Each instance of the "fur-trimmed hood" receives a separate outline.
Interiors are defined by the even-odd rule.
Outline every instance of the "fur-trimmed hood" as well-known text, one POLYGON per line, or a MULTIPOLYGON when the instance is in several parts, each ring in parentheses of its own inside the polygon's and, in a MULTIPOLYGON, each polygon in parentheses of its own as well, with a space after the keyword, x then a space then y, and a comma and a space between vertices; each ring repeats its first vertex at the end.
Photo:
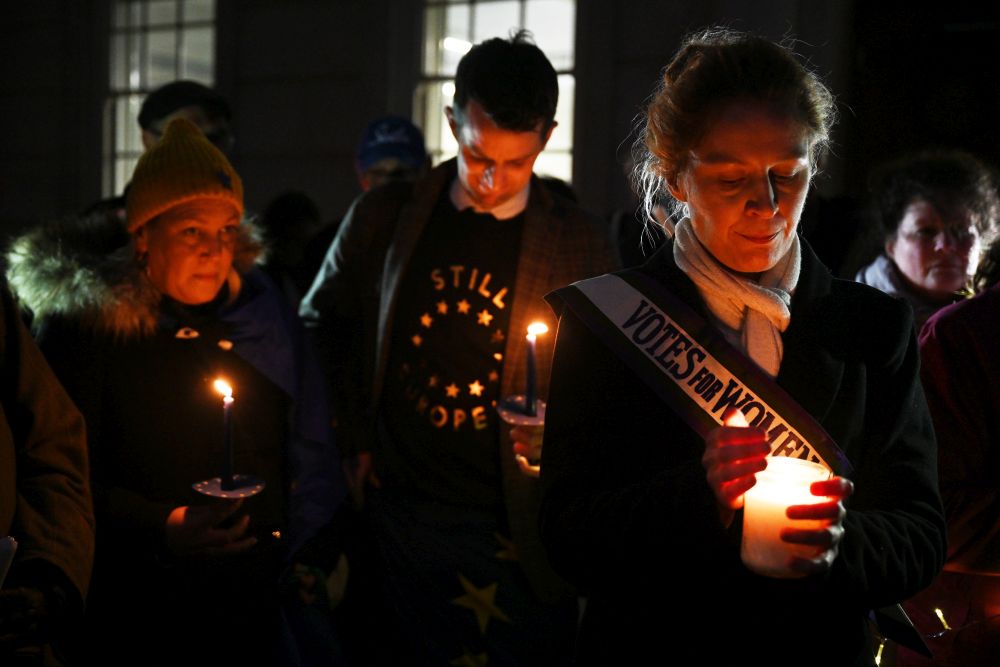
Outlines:
MULTIPOLYGON (((121 337, 150 334, 156 329, 161 294, 149 281, 136 256, 133 239, 119 222, 100 213, 86 217, 65 219, 38 227, 15 239, 7 251, 7 280, 22 305, 30 309, 37 323, 51 316, 63 316, 78 319, 86 326, 121 337)), ((263 249, 257 228, 245 219, 241 225, 233 265, 238 273, 246 273, 261 256, 263 249)))

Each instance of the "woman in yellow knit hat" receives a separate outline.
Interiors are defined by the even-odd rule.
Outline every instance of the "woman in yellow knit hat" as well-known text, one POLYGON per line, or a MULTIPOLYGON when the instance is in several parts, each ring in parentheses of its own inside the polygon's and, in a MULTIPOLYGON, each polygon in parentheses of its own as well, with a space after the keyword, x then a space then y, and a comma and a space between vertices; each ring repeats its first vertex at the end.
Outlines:
MULTIPOLYGON (((164 145, 146 153, 137 166, 126 204, 127 228, 135 236, 135 248, 146 269, 149 280, 158 291, 182 303, 196 305, 211 301, 218 295, 223 285, 228 282, 232 296, 239 293, 239 274, 232 268, 243 211, 242 182, 225 157, 206 140, 196 126, 186 121, 172 123, 164 145)), ((240 248, 251 253, 254 247, 244 239, 240 248)))
MULTIPOLYGON (((127 229, 111 229, 105 221, 39 229, 15 242, 9 255, 11 285, 34 314, 41 348, 87 420, 99 538, 86 628, 80 633, 81 651, 103 662, 198 664, 223 658, 257 664, 276 654, 280 618, 276 583, 291 554, 328 518, 344 493, 328 427, 322 379, 315 371, 295 318, 276 289, 252 265, 261 249, 245 223, 242 182, 226 158, 188 120, 171 121, 161 141, 139 159, 127 198, 127 229), (264 482, 264 490, 243 500, 214 498, 195 491, 193 484, 236 472, 264 482), (224 424, 223 399, 212 386, 218 378, 231 385, 233 398, 224 424)), ((257 489, 248 487, 225 494, 231 497, 257 489)))

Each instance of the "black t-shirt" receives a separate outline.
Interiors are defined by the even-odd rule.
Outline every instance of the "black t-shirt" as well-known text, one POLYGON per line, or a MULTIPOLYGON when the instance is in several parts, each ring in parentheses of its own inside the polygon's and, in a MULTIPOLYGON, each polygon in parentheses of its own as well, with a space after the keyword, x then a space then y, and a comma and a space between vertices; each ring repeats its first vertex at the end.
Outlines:
POLYGON ((490 215, 456 210, 446 191, 441 197, 415 249, 400 286, 381 415, 383 442, 376 458, 383 482, 444 502, 494 509, 501 503, 498 448, 499 417, 496 412, 524 214, 500 221, 490 215))

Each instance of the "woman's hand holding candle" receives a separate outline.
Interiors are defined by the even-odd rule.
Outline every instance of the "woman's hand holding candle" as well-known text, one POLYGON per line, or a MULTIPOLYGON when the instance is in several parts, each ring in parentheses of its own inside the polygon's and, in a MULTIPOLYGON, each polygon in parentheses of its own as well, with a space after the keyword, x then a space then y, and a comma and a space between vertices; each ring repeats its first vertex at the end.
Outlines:
POLYGON ((207 555, 214 556, 237 554, 249 550, 257 543, 256 537, 245 535, 249 525, 250 516, 244 515, 229 526, 223 526, 227 519, 233 516, 242 504, 242 500, 220 502, 202 506, 185 506, 174 508, 167 517, 165 529, 165 538, 167 546, 172 553, 179 556, 207 555))
POLYGON ((842 502, 853 493, 853 483, 844 477, 834 477, 828 480, 813 483, 810 489, 813 495, 827 497, 829 501, 810 505, 796 505, 788 508, 786 514, 790 519, 803 520, 818 520, 828 522, 824 526, 812 529, 784 528, 781 533, 781 540, 795 544, 816 546, 816 556, 810 559, 793 556, 790 565, 793 570, 805 574, 822 574, 830 569, 839 552, 839 545, 844 533, 843 522, 847 512, 842 502))
POLYGON ((765 456, 770 452, 764 429, 750 427, 739 410, 731 408, 724 415, 724 424, 709 433, 702 461, 709 485, 712 489, 719 504, 720 518, 724 526, 729 527, 735 515, 735 511, 743 506, 743 494, 756 483, 755 473, 766 468, 765 456))

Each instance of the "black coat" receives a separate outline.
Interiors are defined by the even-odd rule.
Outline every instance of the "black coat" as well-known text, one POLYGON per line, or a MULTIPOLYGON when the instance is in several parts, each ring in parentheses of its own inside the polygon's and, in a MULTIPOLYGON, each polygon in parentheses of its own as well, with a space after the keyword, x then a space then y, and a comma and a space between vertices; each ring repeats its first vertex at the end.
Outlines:
MULTIPOLYGON (((918 376, 918 358, 909 307, 870 288, 832 278, 804 243, 802 273, 791 304, 791 324, 783 334, 784 354, 777 382, 822 424, 854 464, 855 495, 850 499, 839 555, 828 575, 795 580, 775 580, 751 574, 740 562, 741 512, 728 530, 721 526, 716 502, 701 465, 704 442, 568 309, 562 312, 551 383, 542 468, 542 537, 555 568, 589 597, 580 642, 580 660, 587 664, 629 664, 628 654, 662 656, 679 664, 742 664, 757 656, 766 664, 853 664, 868 654, 866 619, 868 609, 897 602, 926 586, 941 567, 945 549, 945 525, 937 488, 935 439, 918 376)), ((693 283, 675 266, 670 244, 639 269, 666 285, 704 316, 708 315, 693 283)))
POLYGON ((236 662, 261 656, 276 633, 278 581, 284 546, 274 536, 285 532, 289 476, 285 466, 290 397, 236 353, 219 346, 225 332, 219 320, 204 313, 192 320, 177 313, 177 326, 165 326, 150 335, 125 337, 93 328, 73 318, 51 317, 43 324, 39 338, 42 350, 86 418, 97 526, 97 543, 93 583, 80 640, 82 654, 123 663, 155 650, 155 657, 141 657, 150 664, 168 664, 197 652, 207 661, 223 655, 236 662), (166 549, 165 521, 174 507, 208 505, 219 502, 197 493, 191 485, 222 473, 223 427, 222 401, 211 385, 220 375, 234 386, 233 428, 235 472, 262 478, 268 485, 261 494, 245 500, 239 512, 250 515, 249 533, 259 538, 256 546, 241 555, 176 557, 166 549), (199 336, 181 335, 193 328, 199 336))
MULTIPOLYGON (((5 284, 0 287, 0 536, 12 535, 18 542, 17 554, 4 583, 4 589, 32 588, 50 595, 58 588, 67 604, 63 609, 50 607, 40 636, 0 641, 0 665, 14 658, 6 651, 22 644, 43 644, 57 638, 57 627, 46 623, 59 620, 70 626, 78 622, 89 584, 94 553, 94 519, 89 485, 88 462, 83 418, 47 364, 21 320, 5 284), (61 611, 67 614, 62 620, 54 617, 61 611)), ((16 607, 8 599, 0 616, 9 622, 16 607)), ((44 664, 58 664, 47 651, 44 664)), ((3 627, 4 635, 18 624, 3 627)))

